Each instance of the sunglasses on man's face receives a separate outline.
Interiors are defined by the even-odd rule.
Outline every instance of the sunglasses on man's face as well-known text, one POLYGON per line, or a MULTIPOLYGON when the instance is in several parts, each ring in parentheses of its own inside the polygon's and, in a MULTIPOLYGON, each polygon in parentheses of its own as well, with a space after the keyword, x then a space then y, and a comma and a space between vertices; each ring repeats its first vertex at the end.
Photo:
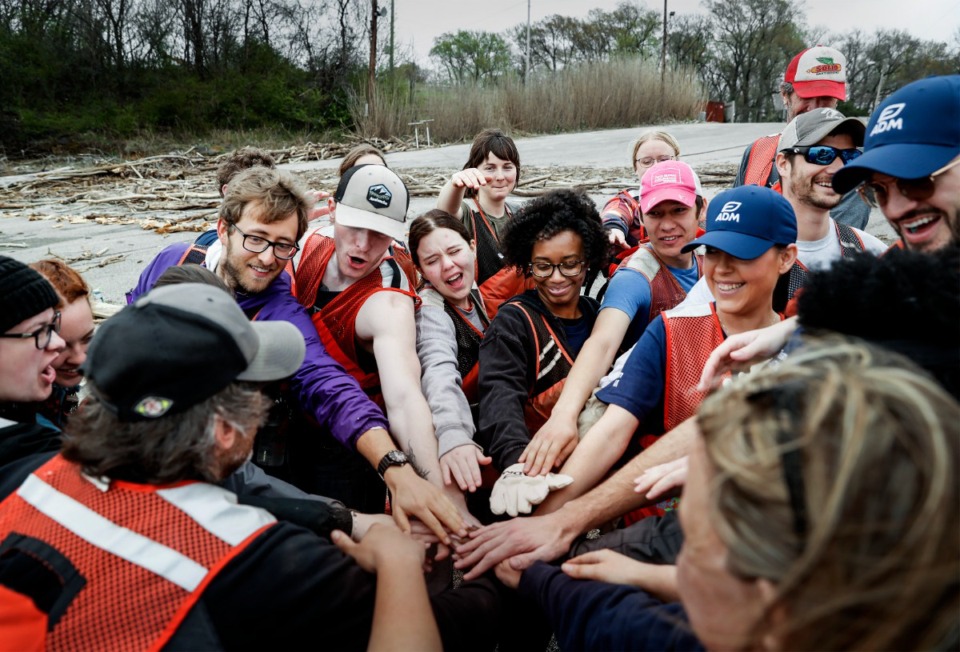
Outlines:
POLYGON ((885 206, 889 200, 890 195, 888 188, 894 183, 902 196, 911 201, 919 202, 930 198, 935 192, 936 178, 960 163, 959 157, 927 177, 915 179, 906 179, 894 178, 888 182, 869 181, 860 185, 857 190, 863 201, 873 208, 877 208, 885 206))
POLYGON ((800 146, 791 148, 791 152, 797 154, 802 154, 807 162, 815 165, 826 166, 831 164, 838 157, 840 157, 844 165, 858 158, 862 153, 858 148, 841 149, 830 146, 822 145, 816 145, 814 146, 800 146))

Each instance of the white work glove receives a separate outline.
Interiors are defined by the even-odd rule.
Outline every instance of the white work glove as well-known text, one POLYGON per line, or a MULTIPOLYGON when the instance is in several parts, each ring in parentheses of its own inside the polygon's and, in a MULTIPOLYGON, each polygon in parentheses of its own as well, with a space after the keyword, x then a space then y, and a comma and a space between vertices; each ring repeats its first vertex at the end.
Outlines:
POLYGON ((490 499, 490 507, 493 514, 499 515, 505 513, 514 516, 521 514, 530 514, 533 507, 543 502, 551 491, 563 488, 571 484, 573 480, 572 476, 550 473, 544 476, 528 476, 523 473, 524 463, 518 463, 510 466, 505 469, 493 487, 490 499))

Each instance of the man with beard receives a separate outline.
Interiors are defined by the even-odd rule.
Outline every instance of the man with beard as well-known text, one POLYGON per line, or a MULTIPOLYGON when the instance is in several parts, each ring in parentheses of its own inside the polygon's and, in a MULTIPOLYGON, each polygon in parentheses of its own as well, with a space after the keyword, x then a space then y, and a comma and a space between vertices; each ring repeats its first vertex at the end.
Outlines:
POLYGON ((960 241, 960 97, 960 74, 929 78, 909 84, 888 97, 874 112, 868 125, 864 155, 834 176, 833 187, 838 193, 857 188, 865 200, 881 209, 888 221, 901 237, 898 247, 929 252, 960 241))
MULTIPOLYGON (((0 503, 0 638, 9 649, 75 648, 171 649, 289 649, 319 636, 318 645, 332 649, 364 649, 385 634, 406 649, 440 649, 420 568, 424 547, 391 527, 375 526, 358 547, 338 531, 331 542, 255 507, 237 504, 237 496, 214 485, 240 466, 251 454, 255 435, 272 402, 259 391, 264 383, 288 377, 301 366, 306 348, 296 326, 282 321, 249 321, 228 294, 207 285, 185 284, 152 290, 103 324, 92 342, 84 369, 92 396, 70 422, 62 451, 48 460, 24 459, 28 472, 19 488, 0 503), (336 547, 356 556, 361 569, 336 547)), ((41 329, 37 339, 54 333, 41 329)))
MULTIPOLYGON (((821 108, 836 108, 839 102, 846 99, 847 65, 845 55, 833 48, 818 45, 802 51, 793 58, 786 69, 779 91, 786 113, 786 122, 790 122, 803 113, 821 108)), ((780 150, 778 143, 779 133, 760 138, 746 148, 733 186, 755 184, 774 188, 779 179, 779 171, 776 165, 776 155, 780 150)), ((831 216, 838 222, 861 229, 865 228, 869 220, 870 209, 860 202, 855 194, 848 193, 831 210, 831 216)))
MULTIPOLYGON (((879 207, 890 224, 902 238, 892 247, 931 253, 960 244, 960 74, 929 78, 908 84, 891 95, 874 111, 866 128, 864 155, 835 173, 832 183, 836 192, 848 192, 856 187, 865 201, 879 207)), ((727 369, 750 365, 753 361, 775 355, 786 343, 796 327, 796 320, 788 320, 771 328, 745 333, 729 338, 714 351, 704 369, 700 385, 705 387, 727 369)))
MULTIPOLYGON (((797 216, 798 233, 797 237, 798 257, 787 278, 782 281, 774 296, 774 307, 780 311, 803 284, 809 270, 826 268, 842 257, 865 251, 877 255, 886 251, 886 245, 872 235, 834 220, 829 212, 840 203, 841 197, 830 185, 834 175, 861 154, 857 148, 863 144, 864 126, 860 120, 846 117, 835 109, 817 108, 799 115, 789 123, 780 137, 775 161, 779 179, 773 186, 789 201, 797 216)), ((702 278, 690 292, 682 305, 695 305, 713 300, 702 278)))
MULTIPOLYGON (((128 293, 128 303, 148 291, 167 268, 187 262, 201 262, 221 279, 236 296, 237 302, 249 318, 256 321, 287 321, 296 326, 305 339, 307 352, 302 365, 290 379, 290 392, 300 410, 326 430, 342 445, 361 454, 374 468, 387 453, 397 448, 387 429, 387 422, 382 412, 364 393, 356 381, 327 353, 308 315, 292 295, 290 277, 284 271, 285 264, 298 252, 297 242, 306 229, 310 204, 304 192, 293 176, 286 172, 255 166, 242 172, 231 180, 220 209, 217 229, 218 241, 207 250, 187 243, 174 244, 162 251, 144 270, 135 289, 128 293)), ((408 514, 417 516, 445 542, 449 542, 448 531, 465 533, 462 520, 454 506, 433 485, 419 477, 410 466, 393 470, 385 480, 392 494, 393 516, 402 529, 409 530, 408 514)))
POLYGON ((846 164, 859 158, 864 135, 864 124, 856 118, 847 118, 836 109, 820 108, 801 114, 791 121, 780 137, 776 162, 783 196, 790 202, 797 216, 798 230, 797 246, 799 265, 808 270, 828 267, 836 260, 857 251, 866 251, 879 255, 887 248, 879 239, 861 230, 835 221, 830 215, 830 211, 839 204, 842 196, 831 187, 832 178, 846 164))

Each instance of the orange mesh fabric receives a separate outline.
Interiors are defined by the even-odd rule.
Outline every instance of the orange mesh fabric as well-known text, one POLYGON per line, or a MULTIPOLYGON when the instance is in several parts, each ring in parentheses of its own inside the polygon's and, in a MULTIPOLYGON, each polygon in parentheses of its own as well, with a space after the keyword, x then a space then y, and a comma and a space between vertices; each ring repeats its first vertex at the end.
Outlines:
POLYGON ((411 297, 417 306, 420 300, 412 290, 413 282, 407 271, 410 266, 408 254, 398 252, 396 259, 403 275, 400 288, 384 287, 384 276, 378 268, 339 293, 320 310, 313 310, 325 271, 335 251, 335 241, 331 238, 315 233, 304 244, 301 260, 296 272, 296 285, 299 302, 306 307, 326 349, 359 383, 364 390, 382 406, 379 378, 377 370, 367 371, 359 366, 356 337, 356 321, 359 311, 370 296, 379 291, 396 291, 411 297))
POLYGON ((694 414, 706 394, 696 391, 704 365, 710 354, 725 338, 713 303, 686 309, 669 311, 663 314, 666 337, 666 380, 664 398, 664 424, 666 433, 694 414))
POLYGON ((253 536, 239 546, 232 546, 208 531, 178 508, 144 486, 113 483, 106 492, 82 477, 77 467, 56 456, 34 474, 45 483, 118 525, 174 550, 208 570, 205 580, 191 592, 155 573, 89 543, 56 521, 42 513, 14 492, 0 507, 0 541, 13 532, 44 541, 65 556, 86 580, 53 629, 48 633, 45 647, 49 650, 115 650, 119 651, 158 649, 172 634, 187 611, 225 560, 240 550, 253 536))
POLYGON ((746 169, 744 175, 744 185, 755 185, 766 186, 772 169, 777 147, 779 140, 779 134, 761 137, 754 142, 749 155, 746 169))

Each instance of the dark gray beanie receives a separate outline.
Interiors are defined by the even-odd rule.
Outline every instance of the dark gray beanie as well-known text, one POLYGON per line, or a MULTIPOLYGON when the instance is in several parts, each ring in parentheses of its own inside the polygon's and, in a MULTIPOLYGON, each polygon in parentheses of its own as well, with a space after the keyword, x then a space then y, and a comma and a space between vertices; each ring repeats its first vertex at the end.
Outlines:
POLYGON ((0 332, 4 333, 23 321, 57 305, 59 301, 58 296, 51 285, 41 274, 22 263, 6 256, 0 256, 0 332))

